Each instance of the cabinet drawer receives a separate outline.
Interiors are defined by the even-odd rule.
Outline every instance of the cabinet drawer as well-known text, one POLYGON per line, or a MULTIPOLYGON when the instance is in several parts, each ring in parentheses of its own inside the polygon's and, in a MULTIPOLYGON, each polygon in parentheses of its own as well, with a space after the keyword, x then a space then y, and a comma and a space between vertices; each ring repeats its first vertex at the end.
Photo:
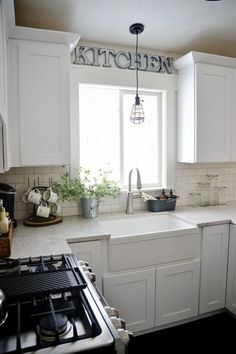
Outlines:
POLYGON ((181 236, 159 238, 143 241, 136 241, 116 244, 108 243, 108 271, 117 271, 154 265, 190 259, 200 256, 200 236, 199 232, 194 234, 189 234, 181 236))

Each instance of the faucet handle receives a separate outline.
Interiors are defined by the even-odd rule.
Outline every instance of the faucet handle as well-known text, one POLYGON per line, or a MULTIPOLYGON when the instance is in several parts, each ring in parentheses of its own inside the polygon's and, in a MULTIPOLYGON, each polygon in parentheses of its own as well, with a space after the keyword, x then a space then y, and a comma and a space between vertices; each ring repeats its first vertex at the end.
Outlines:
POLYGON ((141 177, 140 172, 138 168, 136 168, 137 174, 137 189, 142 189, 141 177))

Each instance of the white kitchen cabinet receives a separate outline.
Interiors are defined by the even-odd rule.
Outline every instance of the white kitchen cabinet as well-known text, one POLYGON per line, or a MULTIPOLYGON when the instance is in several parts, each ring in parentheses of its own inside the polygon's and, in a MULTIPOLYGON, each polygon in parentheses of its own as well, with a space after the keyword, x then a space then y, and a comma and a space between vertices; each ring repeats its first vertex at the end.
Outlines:
POLYGON ((102 248, 102 242, 99 240, 95 241, 82 242, 70 243, 69 241, 69 246, 72 252, 76 256, 78 260, 82 260, 88 262, 89 265, 92 269, 96 276, 96 284, 100 290, 101 288, 102 290, 102 272, 103 266, 102 261, 103 257, 102 248))
POLYGON ((170 265, 157 268, 156 275, 156 303, 155 310, 156 308, 155 326, 158 326, 181 320, 198 315, 199 282, 200 270, 200 259, 193 261, 170 265))
POLYGON ((148 329, 154 327, 155 305, 155 269, 150 269, 146 270, 141 270, 124 273, 105 275, 103 278, 104 294, 109 304, 111 304, 119 310, 120 317, 125 319, 127 328, 132 331, 136 331, 148 329))
POLYGON ((108 244, 107 248, 108 252, 107 274, 103 274, 103 290, 105 296, 111 304, 119 309, 121 314, 126 320, 129 329, 135 332, 145 330, 192 317, 198 314, 199 285, 200 267, 200 257, 201 239, 199 229, 195 228, 187 232, 181 231, 163 235, 155 235, 137 238, 129 237, 131 238, 114 237, 108 240, 108 244))
POLYGON ((199 312, 200 314, 226 307, 225 306, 226 285, 228 250, 229 228, 229 224, 223 224, 212 226, 204 227, 202 231, 202 243, 201 266, 200 302, 199 312))
POLYGON ((126 320, 127 327, 134 332, 151 328, 192 317, 198 314, 199 283, 200 267, 200 260, 196 259, 188 262, 179 263, 145 270, 137 270, 130 272, 126 272, 104 275, 103 279, 104 293, 109 302, 119 309, 121 317, 123 316, 126 320))
POLYGON ((0 173, 5 171, 9 169, 9 147, 8 124, 8 96, 7 92, 8 88, 7 81, 7 69, 8 71, 7 62, 8 64, 7 55, 7 30, 5 14, 5 10, 6 2, 0 1, 0 173))
POLYGON ((70 49, 69 45, 42 42, 38 41, 16 40, 13 39, 9 41, 10 71, 10 94, 11 104, 9 112, 11 123, 12 166, 58 165, 70 163, 70 106, 69 91, 70 49))
POLYGON ((231 147, 231 142, 234 135, 233 126, 235 125, 234 120, 236 109, 234 93, 236 76, 235 77, 236 59, 223 57, 202 53, 194 52, 190 52, 183 57, 175 61, 175 66, 178 70, 178 87, 177 140, 177 160, 180 162, 228 162, 236 159, 236 151, 234 153, 231 147))
POLYGON ((231 225, 230 230, 229 254, 228 261, 228 266, 227 285, 226 306, 227 309, 236 315, 236 225, 231 225))

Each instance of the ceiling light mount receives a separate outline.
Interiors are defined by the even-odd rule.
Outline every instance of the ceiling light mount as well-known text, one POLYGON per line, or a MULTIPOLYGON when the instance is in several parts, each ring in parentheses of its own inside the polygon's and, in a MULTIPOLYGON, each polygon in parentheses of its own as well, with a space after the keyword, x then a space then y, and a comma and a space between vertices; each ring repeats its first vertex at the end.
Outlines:
POLYGON ((129 28, 130 33, 133 34, 138 35, 136 34, 141 34, 144 30, 144 25, 140 23, 136 23, 132 25, 129 28))

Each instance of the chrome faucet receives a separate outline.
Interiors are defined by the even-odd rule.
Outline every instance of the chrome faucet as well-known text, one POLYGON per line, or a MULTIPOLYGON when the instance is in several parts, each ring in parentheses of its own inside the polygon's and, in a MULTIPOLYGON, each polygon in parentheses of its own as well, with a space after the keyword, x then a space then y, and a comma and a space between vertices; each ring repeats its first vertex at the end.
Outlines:
POLYGON ((141 177, 140 172, 138 168, 136 168, 137 174, 137 179, 136 183, 138 192, 132 192, 132 187, 131 180, 133 169, 130 170, 129 174, 128 189, 127 198, 127 202, 126 213, 129 214, 133 214, 133 199, 136 198, 140 198, 142 194, 141 193, 142 184, 141 183, 141 177))

